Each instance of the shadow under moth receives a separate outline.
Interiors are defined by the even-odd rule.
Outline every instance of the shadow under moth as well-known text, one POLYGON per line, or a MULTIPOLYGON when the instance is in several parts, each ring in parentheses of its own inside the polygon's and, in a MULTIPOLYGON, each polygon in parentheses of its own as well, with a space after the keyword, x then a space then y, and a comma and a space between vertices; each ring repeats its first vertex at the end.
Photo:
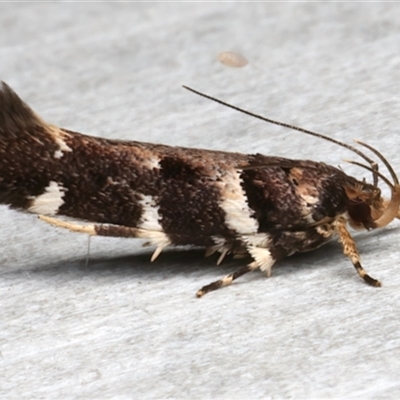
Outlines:
POLYGON ((266 121, 329 140, 354 152, 368 163, 351 162, 372 172, 372 183, 360 181, 337 168, 323 163, 306 160, 295 160, 258 154, 248 154, 178 147, 133 141, 120 141, 88 136, 46 123, 5 83, 0 84, 0 203, 15 209, 38 214, 43 221, 72 231, 95 235, 146 239, 155 249, 150 261, 155 260, 166 246, 192 245, 206 247, 206 256, 219 252, 218 265, 229 252, 235 257, 250 256, 251 262, 219 280, 203 287, 197 293, 198 297, 233 282, 238 277, 258 268, 269 276, 274 262, 298 252, 305 252, 318 248, 336 235, 342 244, 344 253, 351 261, 361 278, 371 286, 380 286, 380 282, 369 276, 362 267, 356 245, 348 230, 348 225, 356 229, 369 230, 386 226, 395 218, 399 218, 400 186, 393 168, 377 150, 362 142, 356 142, 372 152, 389 170, 390 179, 379 172, 377 163, 357 148, 326 136, 259 116, 187 88, 200 95, 266 121), (379 178, 391 188, 391 199, 384 199, 378 186, 379 178), (57 217, 62 216, 85 221, 84 225, 57 217))

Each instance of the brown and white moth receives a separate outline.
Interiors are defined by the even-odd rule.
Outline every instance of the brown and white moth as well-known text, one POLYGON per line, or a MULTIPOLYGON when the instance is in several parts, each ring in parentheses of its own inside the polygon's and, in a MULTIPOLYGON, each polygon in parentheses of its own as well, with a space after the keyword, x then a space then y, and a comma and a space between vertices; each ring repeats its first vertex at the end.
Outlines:
POLYGON ((260 269, 270 275, 273 264, 284 257, 318 248, 336 235, 343 246, 344 254, 349 257, 359 275, 371 286, 380 286, 380 282, 369 276, 361 266, 358 250, 346 226, 369 230, 386 226, 395 218, 399 218, 400 188, 397 177, 390 165, 380 153, 368 145, 361 143, 375 154, 390 171, 391 181, 378 171, 376 163, 356 148, 318 134, 266 119, 265 120, 325 138, 352 150, 369 162, 370 166, 354 163, 372 171, 373 184, 346 175, 342 170, 320 162, 287 159, 256 154, 250 155, 227 152, 177 147, 132 141, 109 140, 85 135, 47 124, 29 108, 7 84, 0 85, 0 203, 19 210, 39 214, 41 219, 53 225, 93 235, 140 238, 146 238, 156 249, 151 258, 153 262, 167 245, 188 245, 205 246, 207 255, 220 252, 219 264, 228 252, 235 256, 250 255, 252 262, 217 281, 205 286, 196 293, 198 297, 228 284, 249 271, 260 269), (380 177, 391 189, 391 199, 383 199, 377 182, 380 177), (53 217, 64 216, 86 221, 83 225, 53 217))

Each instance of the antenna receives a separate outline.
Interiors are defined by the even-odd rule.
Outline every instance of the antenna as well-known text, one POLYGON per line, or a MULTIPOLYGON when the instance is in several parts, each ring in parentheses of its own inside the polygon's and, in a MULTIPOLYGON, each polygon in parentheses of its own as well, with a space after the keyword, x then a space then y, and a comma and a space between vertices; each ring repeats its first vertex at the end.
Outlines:
POLYGON ((374 186, 377 186, 378 177, 375 173, 378 169, 377 163, 355 147, 322 134, 318 133, 302 128, 286 123, 267 118, 230 104, 218 99, 200 92, 187 86, 183 85, 183 89, 184 88, 198 95, 235 110, 245 114, 264 121, 273 124, 284 127, 304 133, 313 136, 323 139, 348 149, 348 150, 352 151, 361 157, 368 162, 371 166, 373 173, 374 186))

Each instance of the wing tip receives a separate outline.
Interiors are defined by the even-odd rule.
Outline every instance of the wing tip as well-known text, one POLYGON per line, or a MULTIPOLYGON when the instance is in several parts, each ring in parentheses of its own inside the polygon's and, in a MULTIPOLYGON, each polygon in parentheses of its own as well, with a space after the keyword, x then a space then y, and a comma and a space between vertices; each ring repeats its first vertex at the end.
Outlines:
POLYGON ((39 117, 34 112, 17 94, 8 84, 1 80, 0 87, 0 139, 10 138, 14 138, 33 127, 43 124, 39 117))

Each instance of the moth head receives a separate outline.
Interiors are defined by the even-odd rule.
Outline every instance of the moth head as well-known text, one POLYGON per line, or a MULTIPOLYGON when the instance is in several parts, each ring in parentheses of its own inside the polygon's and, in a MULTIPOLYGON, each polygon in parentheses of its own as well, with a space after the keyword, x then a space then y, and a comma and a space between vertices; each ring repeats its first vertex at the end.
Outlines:
POLYGON ((356 229, 372 229, 376 227, 374 222, 384 213, 384 202, 381 196, 381 191, 379 188, 369 184, 357 182, 355 185, 347 185, 344 187, 348 200, 347 209, 351 226, 356 229))
POLYGON ((373 175, 374 184, 370 184, 365 182, 346 183, 344 187, 348 200, 348 207, 349 222, 351 226, 357 229, 373 229, 386 226, 396 218, 400 218, 400 185, 397 176, 389 162, 374 148, 362 142, 357 142, 369 149, 379 157, 388 170, 392 179, 389 179, 378 171, 378 164, 374 163, 369 166, 353 161, 349 162, 371 171, 373 175), (386 199, 382 197, 380 188, 377 186, 379 178, 383 180, 389 187, 391 191, 391 199, 386 199))

